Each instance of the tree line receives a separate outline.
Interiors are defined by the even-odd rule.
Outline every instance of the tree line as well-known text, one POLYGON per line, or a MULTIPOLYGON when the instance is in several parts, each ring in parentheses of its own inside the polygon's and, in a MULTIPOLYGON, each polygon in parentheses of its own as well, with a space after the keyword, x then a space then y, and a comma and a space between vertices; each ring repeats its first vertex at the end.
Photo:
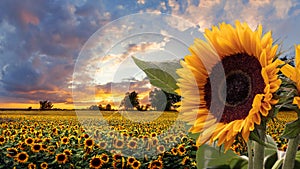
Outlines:
MULTIPOLYGON (((164 111, 168 111, 173 110, 178 107, 175 103, 179 102, 181 99, 181 97, 175 94, 169 93, 164 91, 160 89, 155 88, 155 89, 149 92, 149 102, 151 102, 146 104, 147 105, 142 105, 140 102, 139 95, 136 91, 128 92, 126 93, 124 98, 122 100, 118 109, 119 110, 135 110, 144 111, 151 110, 164 111)), ((98 104, 100 105, 92 105, 87 109, 91 110, 95 110, 112 111, 116 109, 113 109, 111 104, 104 105, 98 104)), ((47 110, 52 109, 53 105, 49 100, 43 100, 39 102, 40 104, 40 109, 43 110, 47 110)))
POLYGON ((144 111, 148 110, 152 107, 152 110, 164 111, 169 111, 179 107, 174 104, 181 100, 181 97, 175 94, 165 92, 165 91, 155 88, 154 90, 150 91, 149 95, 149 99, 150 103, 143 105, 140 104, 138 94, 136 91, 126 93, 124 98, 121 102, 119 109, 122 110, 137 110, 144 111))

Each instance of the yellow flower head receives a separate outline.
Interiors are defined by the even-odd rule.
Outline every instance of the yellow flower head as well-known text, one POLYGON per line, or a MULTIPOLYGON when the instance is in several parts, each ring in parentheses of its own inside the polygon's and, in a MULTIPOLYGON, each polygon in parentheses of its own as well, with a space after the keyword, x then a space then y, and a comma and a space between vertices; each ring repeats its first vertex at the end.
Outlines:
MULTIPOLYGON (((297 67, 292 67, 292 66, 287 64, 281 68, 282 73, 296 83, 296 86, 298 91, 298 95, 299 95, 300 91, 300 45, 295 45, 295 66, 297 67)), ((296 96, 295 98, 294 96, 293 104, 296 104, 300 110, 300 97, 298 96, 296 96)))
POLYGON ((207 41, 196 39, 189 49, 191 54, 187 56, 181 62, 182 68, 178 69, 177 73, 180 77, 178 80, 178 85, 180 89, 176 91, 183 98, 181 104, 181 118, 192 125, 190 132, 197 133, 201 133, 197 141, 198 146, 208 142, 218 141, 218 147, 223 143, 227 151, 240 132, 245 141, 247 141, 250 133, 254 128, 255 124, 259 125, 261 122, 261 116, 267 116, 272 105, 278 103, 273 98, 273 94, 277 91, 281 83, 277 75, 279 68, 276 68, 283 62, 279 60, 274 61, 277 51, 278 45, 273 45, 273 40, 270 31, 262 36, 262 27, 260 24, 255 31, 252 31, 246 23, 241 23, 237 21, 234 28, 232 25, 222 23, 218 26, 213 26, 211 30, 206 29, 204 35, 207 41))
POLYGON ((93 168, 98 169, 102 167, 103 163, 100 157, 98 156, 94 156, 90 161, 90 168, 93 168))

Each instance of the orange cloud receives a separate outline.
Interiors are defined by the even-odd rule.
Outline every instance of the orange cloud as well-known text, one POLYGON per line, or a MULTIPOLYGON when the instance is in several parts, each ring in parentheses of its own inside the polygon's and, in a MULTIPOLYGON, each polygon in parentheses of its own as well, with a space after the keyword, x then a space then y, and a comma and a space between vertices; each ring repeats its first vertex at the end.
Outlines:
POLYGON ((34 25, 38 25, 39 23, 39 18, 31 13, 27 11, 22 10, 20 14, 21 20, 24 22, 22 23, 28 24, 30 23, 34 25))

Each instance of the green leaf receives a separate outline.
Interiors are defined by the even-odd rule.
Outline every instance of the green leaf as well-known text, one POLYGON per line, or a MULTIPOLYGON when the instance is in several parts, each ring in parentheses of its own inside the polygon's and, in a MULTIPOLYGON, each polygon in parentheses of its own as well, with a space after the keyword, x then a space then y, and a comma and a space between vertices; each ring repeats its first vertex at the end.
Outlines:
POLYGON ((262 145, 266 146, 266 143, 259 138, 261 137, 259 137, 257 129, 254 129, 254 131, 250 132, 250 136, 249 137, 250 139, 255 141, 262 145))
POLYGON ((151 84, 165 91, 166 92, 176 94, 174 90, 178 89, 176 78, 177 80, 179 77, 176 73, 177 69, 181 68, 179 61, 177 62, 173 61, 167 62, 148 62, 140 60, 135 57, 132 57, 135 63, 139 68, 145 72, 149 79, 151 84))
POLYGON ((276 153, 277 155, 277 144, 270 135, 266 135, 266 139, 265 143, 266 145, 265 152, 265 156, 266 156, 276 153))
POLYGON ((281 159, 277 160, 271 169, 279 169, 283 163, 284 159, 281 159))
POLYGON ((201 146, 200 146, 197 152, 197 158, 196 156, 197 164, 197 168, 210 168, 224 166, 234 166, 240 164, 239 160, 245 161, 245 163, 243 161, 243 165, 245 165, 245 164, 247 160, 245 159, 244 159, 236 154, 231 150, 226 151, 228 152, 221 151, 218 149, 214 147, 205 144, 201 146))
POLYGON ((277 152, 274 153, 270 155, 267 155, 264 160, 264 165, 265 169, 271 169, 274 165, 278 159, 277 152))
POLYGON ((201 133, 193 133, 189 132, 188 135, 189 137, 195 140, 197 140, 200 134, 201 133))
POLYGON ((230 165, 231 169, 247 169, 248 167, 248 160, 243 158, 234 158, 230 163, 230 165))
POLYGON ((281 136, 281 137, 289 139, 292 138, 294 138, 299 135, 300 131, 300 119, 298 119, 292 122, 288 123, 287 123, 281 136))

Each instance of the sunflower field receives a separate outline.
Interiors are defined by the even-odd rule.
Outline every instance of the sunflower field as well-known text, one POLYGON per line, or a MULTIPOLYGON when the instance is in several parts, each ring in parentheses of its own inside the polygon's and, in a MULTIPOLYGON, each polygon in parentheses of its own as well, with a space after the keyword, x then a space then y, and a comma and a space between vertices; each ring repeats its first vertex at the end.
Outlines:
MULTIPOLYGON (((171 112, 165 112, 154 121, 136 122, 125 118, 120 114, 116 112, 104 112, 103 121, 99 120, 91 115, 95 113, 85 112, 84 122, 88 122, 89 126, 83 125, 88 123, 79 122, 75 112, 64 111, 26 112, 8 112, 0 112, 1 123, 0 134, 0 168, 91 168, 130 168, 134 169, 143 168, 197 168, 197 153, 198 149, 193 138, 188 136, 185 132, 187 127, 186 124, 178 120, 177 113, 171 112)), ((296 119, 296 114, 288 112, 283 112, 278 114, 277 121, 269 121, 267 129, 268 133, 276 142, 279 149, 285 152, 286 148, 286 140, 279 137, 283 130, 285 123, 296 119)), ((233 145, 230 150, 239 156, 247 152, 244 143, 240 142, 233 145)))
POLYGON ((118 113, 104 112, 104 119, 101 121, 90 115, 85 116, 83 121, 88 122, 89 126, 85 128, 77 119, 76 113, 72 112, 57 112, 53 111, 45 112, 35 112, 2 112, 1 117, 3 120, 1 124, 0 135, 0 168, 104 168, 131 168, 135 169, 140 168, 196 168, 196 156, 197 148, 193 140, 185 135, 185 124, 181 122, 176 122, 176 114, 167 112, 160 116, 157 120, 150 122, 134 122, 124 118, 118 113))

